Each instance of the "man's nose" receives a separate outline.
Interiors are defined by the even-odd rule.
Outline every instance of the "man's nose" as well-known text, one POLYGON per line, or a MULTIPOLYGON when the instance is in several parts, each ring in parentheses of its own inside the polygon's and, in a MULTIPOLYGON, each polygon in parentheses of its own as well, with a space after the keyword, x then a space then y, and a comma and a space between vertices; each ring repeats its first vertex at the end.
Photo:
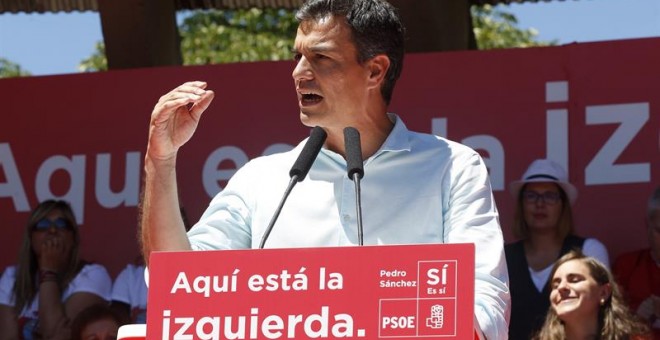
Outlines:
POLYGON ((296 85, 303 80, 309 80, 313 78, 313 74, 309 63, 303 55, 298 61, 292 73, 292 78, 296 81, 296 85))

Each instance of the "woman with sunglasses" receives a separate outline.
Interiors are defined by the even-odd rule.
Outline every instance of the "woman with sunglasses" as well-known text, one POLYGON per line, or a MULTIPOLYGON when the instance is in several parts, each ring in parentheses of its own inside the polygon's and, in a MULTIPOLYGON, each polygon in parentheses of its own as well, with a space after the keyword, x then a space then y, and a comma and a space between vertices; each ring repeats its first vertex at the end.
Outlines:
POLYGON ((551 305, 544 324, 540 331, 533 339, 538 340, 556 340, 591 339, 614 340, 652 340, 653 337, 648 327, 633 314, 629 310, 623 299, 618 286, 608 268, 595 258, 586 256, 579 251, 574 250, 561 257, 555 264, 552 270, 550 285, 551 292, 549 300, 551 305))
POLYGON ((98 303, 107 303, 110 297, 111 287, 111 279, 104 267, 98 264, 89 264, 80 259, 80 235, 73 212, 69 204, 63 201, 48 200, 41 203, 32 211, 26 227, 17 265, 7 268, 0 279, 0 335, 0 339, 71 339, 70 323, 81 310, 98 303))
POLYGON ((542 325, 549 306, 549 291, 548 282, 552 267, 556 260, 572 249, 581 249, 586 255, 594 257, 609 266, 608 254, 604 244, 593 238, 583 238, 575 235, 571 206, 577 198, 577 190, 568 180, 567 172, 557 163, 551 160, 539 159, 531 164, 521 179, 510 184, 510 192, 516 200, 516 209, 512 231, 518 241, 504 246, 509 276, 511 300, 511 316, 509 326, 509 339, 514 340, 528 340, 542 325))

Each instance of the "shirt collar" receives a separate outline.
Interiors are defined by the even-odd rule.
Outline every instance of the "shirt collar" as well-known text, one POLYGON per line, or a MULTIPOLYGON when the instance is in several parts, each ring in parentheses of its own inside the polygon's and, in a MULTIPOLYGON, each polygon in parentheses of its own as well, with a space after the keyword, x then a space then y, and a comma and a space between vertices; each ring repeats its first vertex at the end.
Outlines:
MULTIPOLYGON (((379 155, 386 152, 391 152, 410 151, 411 147, 409 137, 409 131, 403 121, 395 113, 387 113, 389 119, 394 123, 394 127, 384 142, 375 154, 370 157, 371 158, 377 157, 379 155)), ((322 153, 338 161, 343 161, 343 157, 336 153, 323 147, 321 150, 322 153)), ((302 148, 306 141, 305 139, 304 141, 300 143, 298 147, 302 148)))
POLYGON ((388 117, 393 123, 394 121, 394 126, 388 137, 380 148, 376 153, 377 154, 388 151, 410 151, 411 147, 409 137, 409 131, 404 123, 396 114, 392 113, 388 113, 388 117))

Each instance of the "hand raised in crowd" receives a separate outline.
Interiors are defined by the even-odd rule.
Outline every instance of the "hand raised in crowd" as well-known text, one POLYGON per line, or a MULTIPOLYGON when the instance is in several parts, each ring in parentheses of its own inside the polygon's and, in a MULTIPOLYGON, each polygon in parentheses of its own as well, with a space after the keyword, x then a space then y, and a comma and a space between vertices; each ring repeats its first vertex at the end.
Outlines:
POLYGON ((191 138, 198 125, 201 115, 208 107, 214 96, 214 92, 206 89, 208 83, 199 81, 184 83, 161 97, 154 108, 151 117, 147 155, 155 159, 165 160, 172 159, 179 148, 191 138))
POLYGON ((63 237, 57 235, 52 237, 46 238, 42 241, 39 257, 39 269, 43 271, 53 271, 57 273, 61 273, 66 268, 68 264, 72 246, 72 243, 63 237))

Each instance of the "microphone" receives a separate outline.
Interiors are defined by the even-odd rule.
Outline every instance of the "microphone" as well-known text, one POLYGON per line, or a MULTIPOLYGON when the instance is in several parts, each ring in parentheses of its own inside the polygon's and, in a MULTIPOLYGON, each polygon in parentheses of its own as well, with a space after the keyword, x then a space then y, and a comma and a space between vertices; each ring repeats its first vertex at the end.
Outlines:
POLYGON ((356 174, 360 179, 364 176, 363 162, 360 139, 360 135, 358 130, 352 127, 346 127, 344 130, 344 137, 347 167, 347 172, 349 179, 354 180, 356 174))
POLYGON ((262 237, 259 247, 259 249, 263 249, 266 241, 282 209, 285 202, 293 188, 296 184, 304 179, 311 168, 327 137, 327 134, 321 127, 317 126, 312 129, 309 137, 297 159, 293 165, 289 173, 290 177, 290 181, 280 202, 271 220, 262 237))
POLYGON ((347 176, 355 183, 356 207, 357 224, 358 234, 358 243, 361 247, 363 244, 363 232, 362 219, 361 198, 360 181, 364 174, 363 163, 359 131, 352 127, 346 127, 344 130, 345 151, 347 164, 347 176))
POLYGON ((327 137, 327 133, 321 127, 317 126, 311 130, 310 136, 299 156, 293 165, 289 173, 292 180, 294 179, 298 182, 300 182, 305 178, 322 147, 327 137))

